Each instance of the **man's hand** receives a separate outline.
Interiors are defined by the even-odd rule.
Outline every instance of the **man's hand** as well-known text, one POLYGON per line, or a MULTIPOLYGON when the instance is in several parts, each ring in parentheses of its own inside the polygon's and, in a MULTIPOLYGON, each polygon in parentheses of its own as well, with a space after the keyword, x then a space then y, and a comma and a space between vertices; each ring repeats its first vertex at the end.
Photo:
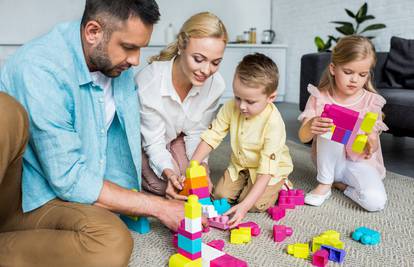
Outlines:
POLYGON ((223 214, 231 217, 229 221, 228 220, 228 225, 230 228, 234 228, 238 226, 246 215, 249 209, 243 202, 242 202, 238 204, 229 209, 228 211, 223 214))
POLYGON ((177 230, 182 219, 184 219, 184 202, 176 200, 163 200, 163 203, 161 203, 160 211, 156 216, 165 226, 174 231, 178 231, 177 230))

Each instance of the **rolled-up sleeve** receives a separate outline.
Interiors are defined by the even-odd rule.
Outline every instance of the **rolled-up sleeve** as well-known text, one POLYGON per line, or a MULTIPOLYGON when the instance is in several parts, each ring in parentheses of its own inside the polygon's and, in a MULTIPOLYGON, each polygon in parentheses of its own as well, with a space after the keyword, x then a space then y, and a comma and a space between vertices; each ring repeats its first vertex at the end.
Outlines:
POLYGON ((228 101, 230 102, 225 103, 218 113, 217 117, 216 117, 208 127, 208 129, 202 133, 201 138, 205 142, 215 149, 216 149, 227 134, 229 130, 232 113, 234 105, 232 101, 228 101))
POLYGON ((82 152, 82 145, 78 134, 73 126, 74 119, 72 115, 73 108, 70 95, 65 89, 65 84, 48 71, 40 66, 26 65, 21 72, 16 73, 15 84, 27 89, 21 97, 28 112, 30 123, 30 131, 31 137, 29 143, 33 150, 40 164, 42 174, 58 197, 64 200, 90 204, 95 202, 98 198, 103 185, 103 175, 101 175, 88 164, 94 159, 87 159, 82 152))

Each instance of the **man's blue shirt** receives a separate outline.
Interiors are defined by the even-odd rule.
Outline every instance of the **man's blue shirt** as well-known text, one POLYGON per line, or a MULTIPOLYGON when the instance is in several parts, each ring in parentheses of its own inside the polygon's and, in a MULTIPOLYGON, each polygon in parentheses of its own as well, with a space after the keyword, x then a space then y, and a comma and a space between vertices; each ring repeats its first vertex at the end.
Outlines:
POLYGON ((96 201, 102 188, 104 179, 112 181, 125 188, 141 188, 141 150, 139 106, 132 70, 125 71, 118 77, 112 79, 112 86, 116 108, 116 116, 107 132, 105 125, 104 90, 93 83, 83 53, 80 34, 80 22, 71 22, 57 25, 51 32, 24 45, 6 62, 0 74, 0 91, 4 91, 17 99, 28 111, 30 123, 30 140, 23 159, 22 187, 24 212, 30 211, 57 197, 68 201, 91 204, 96 201))

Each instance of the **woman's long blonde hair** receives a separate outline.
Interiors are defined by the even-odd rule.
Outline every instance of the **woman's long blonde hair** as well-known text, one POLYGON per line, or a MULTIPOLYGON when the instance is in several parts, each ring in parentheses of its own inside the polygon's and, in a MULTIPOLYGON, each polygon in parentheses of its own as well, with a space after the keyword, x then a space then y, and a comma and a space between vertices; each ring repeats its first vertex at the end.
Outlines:
POLYGON ((225 27, 223 23, 217 16, 212 13, 208 12, 202 12, 192 16, 184 23, 179 32, 175 41, 171 43, 157 55, 151 57, 148 62, 151 63, 154 61, 167 61, 171 59, 178 54, 179 49, 185 49, 187 45, 190 38, 204 38, 209 37, 218 38, 222 38, 227 45, 228 39, 228 35, 225 27))
MULTIPOLYGON (((376 58, 375 49, 373 45, 369 39, 365 37, 356 35, 352 35, 350 36, 346 36, 341 38, 333 50, 331 56, 331 61, 335 66, 339 66, 357 60, 361 60, 365 59, 369 57, 372 58, 372 61, 370 70, 366 84, 365 84, 363 88, 371 92, 377 93, 377 92, 373 85, 373 69, 376 63, 376 58)), ((328 65, 321 78, 318 87, 319 91, 328 91, 332 95, 336 87, 335 79, 330 72, 328 65)))

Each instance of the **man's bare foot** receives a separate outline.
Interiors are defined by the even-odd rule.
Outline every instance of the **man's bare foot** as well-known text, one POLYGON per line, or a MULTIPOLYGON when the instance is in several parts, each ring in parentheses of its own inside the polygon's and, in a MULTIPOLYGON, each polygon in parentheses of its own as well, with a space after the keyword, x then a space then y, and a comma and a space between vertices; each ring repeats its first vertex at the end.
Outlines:
POLYGON ((311 191, 312 194, 319 195, 324 195, 331 190, 331 186, 333 185, 329 184, 319 184, 316 188, 311 191))
POLYGON ((337 189, 343 192, 343 191, 349 186, 341 182, 334 182, 332 186, 337 189))

